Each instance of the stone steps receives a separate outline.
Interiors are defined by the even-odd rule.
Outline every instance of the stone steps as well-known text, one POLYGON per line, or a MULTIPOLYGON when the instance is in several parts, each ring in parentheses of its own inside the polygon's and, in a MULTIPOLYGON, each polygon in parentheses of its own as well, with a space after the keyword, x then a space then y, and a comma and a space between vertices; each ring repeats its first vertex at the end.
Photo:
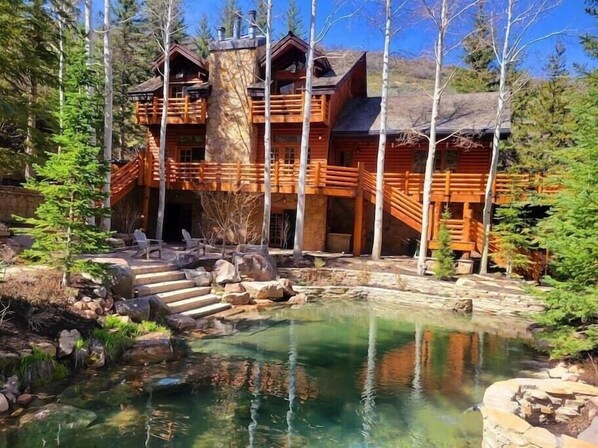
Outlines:
POLYGON ((172 281, 181 280, 185 280, 185 274, 181 271, 167 271, 163 272, 149 273, 144 274, 136 275, 134 283, 134 286, 139 286, 172 281))
POLYGON ((157 294, 161 301, 169 306, 174 303, 187 299, 194 298, 198 298, 204 296, 210 295, 211 291, 211 287, 193 287, 189 288, 157 294))
POLYGON ((159 264, 137 265, 131 267, 132 271, 137 275, 152 273, 156 273, 170 271, 174 271, 178 268, 174 265, 166 263, 161 263, 159 264))
POLYGON ((170 281, 140 285, 135 288, 138 292, 138 296, 145 296, 163 293, 185 289, 191 288, 195 286, 195 282, 191 280, 176 280, 174 281, 170 281))
POLYGON ((219 304, 220 300, 219 296, 212 294, 208 294, 189 298, 172 302, 167 305, 170 309, 172 313, 179 313, 183 314, 188 315, 189 312, 195 312, 199 313, 202 311, 208 306, 215 304, 219 304))
POLYGON ((195 309, 188 310, 181 313, 186 316, 196 319, 218 313, 225 310, 230 309, 232 305, 225 303, 215 303, 210 305, 195 309))
POLYGON ((169 308, 172 314, 183 314, 189 317, 196 318, 208 316, 232 308, 229 303, 220 303, 221 297, 211 293, 211 287, 196 287, 194 281, 186 279, 185 274, 174 265, 166 263, 152 263, 152 264, 132 266, 135 276, 134 286, 140 298, 155 296, 165 305, 169 308))

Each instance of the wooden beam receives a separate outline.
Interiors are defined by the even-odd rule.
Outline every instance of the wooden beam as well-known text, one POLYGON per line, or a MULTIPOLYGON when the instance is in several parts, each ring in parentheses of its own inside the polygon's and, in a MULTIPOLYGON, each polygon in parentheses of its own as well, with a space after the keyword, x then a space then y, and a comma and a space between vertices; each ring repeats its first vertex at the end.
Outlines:
POLYGON ((356 192, 353 237, 353 255, 357 256, 361 255, 362 249, 363 220, 364 210, 363 180, 364 167, 362 162, 358 162, 358 168, 359 172, 358 183, 356 192))

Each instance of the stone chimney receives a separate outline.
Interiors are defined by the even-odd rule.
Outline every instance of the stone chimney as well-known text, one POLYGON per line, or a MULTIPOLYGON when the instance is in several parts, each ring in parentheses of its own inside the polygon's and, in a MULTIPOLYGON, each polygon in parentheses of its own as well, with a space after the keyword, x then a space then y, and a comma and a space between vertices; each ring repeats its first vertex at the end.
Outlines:
POLYGON ((265 44, 265 38, 252 32, 251 11, 246 18, 250 21, 248 36, 241 36, 241 16, 237 17, 234 22, 233 37, 229 39, 220 39, 220 29, 218 35, 218 39, 210 44, 209 66, 210 70, 209 79, 212 89, 208 102, 209 117, 206 127, 206 160, 210 162, 229 163, 238 161, 247 163, 255 160, 253 126, 250 121, 250 112, 247 88, 258 80, 259 72, 258 62, 261 47, 265 44))

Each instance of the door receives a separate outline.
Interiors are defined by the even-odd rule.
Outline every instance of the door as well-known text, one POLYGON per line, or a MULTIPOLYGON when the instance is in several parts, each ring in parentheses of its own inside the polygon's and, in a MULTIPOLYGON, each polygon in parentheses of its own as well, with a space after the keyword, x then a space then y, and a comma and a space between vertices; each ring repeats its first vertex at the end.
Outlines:
POLYGON ((180 243, 182 240, 182 229, 185 229, 191 233, 192 227, 192 204, 167 203, 165 213, 164 228, 163 239, 168 242, 173 242, 180 243))

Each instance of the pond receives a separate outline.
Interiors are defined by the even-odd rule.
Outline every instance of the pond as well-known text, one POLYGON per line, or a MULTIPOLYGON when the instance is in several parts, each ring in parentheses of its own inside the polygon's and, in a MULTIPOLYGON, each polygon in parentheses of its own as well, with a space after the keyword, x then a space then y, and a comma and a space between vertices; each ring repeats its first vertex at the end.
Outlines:
MULTIPOLYGON (((479 447, 481 440, 481 416, 472 407, 481 402, 485 388, 494 381, 515 376, 527 362, 542 359, 526 341, 502 337, 473 327, 469 319, 448 314, 417 313, 411 310, 381 307, 361 302, 332 301, 307 305, 296 309, 286 307, 266 312, 239 330, 223 336, 189 341, 193 353, 183 361, 165 366, 114 369, 111 373, 99 372, 64 391, 60 401, 93 410, 99 416, 93 425, 71 437, 63 430, 60 446, 77 447, 304 447, 479 447)), ((9 435, 7 441, 11 447, 43 446, 57 446, 54 434, 34 435, 20 431, 9 435)))

